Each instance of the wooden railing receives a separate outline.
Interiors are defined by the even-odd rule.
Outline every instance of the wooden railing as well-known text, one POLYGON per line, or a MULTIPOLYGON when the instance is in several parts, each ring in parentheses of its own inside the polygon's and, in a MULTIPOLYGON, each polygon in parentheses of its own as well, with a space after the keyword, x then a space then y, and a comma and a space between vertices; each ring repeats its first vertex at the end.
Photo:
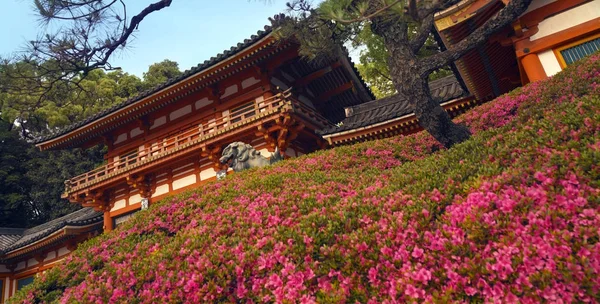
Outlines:
POLYGON ((230 113, 221 117, 205 123, 195 124, 190 126, 177 134, 153 142, 141 150, 135 151, 105 165, 65 181, 66 193, 69 193, 89 183, 95 183, 126 171, 125 169, 140 163, 157 159, 177 149, 201 143, 207 139, 213 137, 220 131, 235 125, 243 125, 254 117, 261 115, 280 111, 285 109, 286 104, 290 109, 295 108, 300 109, 304 112, 308 111, 320 117, 314 110, 293 98, 289 90, 277 94, 265 100, 259 102, 255 102, 254 106, 234 114, 230 113))

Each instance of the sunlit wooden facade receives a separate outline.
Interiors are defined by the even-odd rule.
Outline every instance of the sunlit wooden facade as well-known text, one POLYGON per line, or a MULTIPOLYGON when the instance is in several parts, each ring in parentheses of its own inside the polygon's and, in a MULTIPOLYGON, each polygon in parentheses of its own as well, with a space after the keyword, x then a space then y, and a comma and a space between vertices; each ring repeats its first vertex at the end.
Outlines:
POLYGON ((64 197, 85 207, 92 207, 105 213, 104 230, 110 230, 128 217, 130 213, 140 209, 143 203, 156 201, 167 195, 191 188, 216 178, 216 172, 224 168, 218 161, 223 148, 231 142, 242 141, 250 144, 267 157, 277 148, 288 157, 295 157, 324 147, 327 143, 315 132, 344 119, 344 108, 371 100, 372 95, 357 74, 352 64, 341 49, 337 57, 317 62, 308 62, 298 56, 298 45, 291 41, 277 41, 269 29, 164 85, 36 143, 41 150, 91 146, 104 143, 108 148, 105 165, 66 181, 64 197))
MULTIPOLYGON (((600 49, 600 0, 533 0, 528 9, 514 22, 493 36, 483 45, 471 51, 456 62, 459 71, 469 90, 479 100, 489 100, 522 85, 554 75, 570 64, 600 49)), ((467 36, 506 5, 511 0, 464 0, 436 16, 435 25, 444 43, 448 48, 467 36)))

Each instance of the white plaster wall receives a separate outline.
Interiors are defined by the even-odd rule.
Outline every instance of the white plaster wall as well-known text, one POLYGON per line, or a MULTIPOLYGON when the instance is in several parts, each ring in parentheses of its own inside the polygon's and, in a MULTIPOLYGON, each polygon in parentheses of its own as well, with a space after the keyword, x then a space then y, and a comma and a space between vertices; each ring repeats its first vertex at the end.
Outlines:
POLYGON ((62 256, 67 254, 70 253, 70 249, 69 251, 66 247, 61 247, 58 251, 58 256, 62 256))
POLYGON ((140 203, 141 201, 141 196, 140 194, 136 194, 134 195, 129 197, 129 205, 134 205, 132 204, 140 203))
POLYGON ((136 127, 136 128, 130 131, 130 138, 136 137, 137 136, 143 134, 143 132, 140 127, 136 127))
POLYGON ((5 266, 7 265, 1 264, 0 265, 0 272, 12 272, 5 266))
POLYGON ((110 211, 114 211, 119 210, 123 208, 125 208, 126 204, 126 200, 125 199, 121 199, 121 200, 116 201, 110 211))
POLYGON ((194 174, 192 174, 176 180, 174 180, 172 186, 173 190, 176 190, 195 183, 196 181, 196 175, 194 174))
POLYGON ((169 189, 169 185, 167 184, 163 184, 165 185, 158 186, 155 191, 152 195, 152 197, 155 197, 164 194, 168 193, 169 189))
POLYGON ((200 180, 205 180, 214 177, 216 177, 216 171, 213 169, 215 168, 209 168, 201 171, 199 175, 200 176, 200 180))
POLYGON ((258 150, 261 154, 262 156, 267 157, 267 158, 271 156, 272 153, 270 152, 269 151, 267 148, 263 148, 263 149, 258 150))
POLYGON ((40 263, 36 260, 37 259, 32 258, 28 260, 27 263, 28 267, 34 266, 40 263))
POLYGON ((554 54, 553 50, 548 50, 538 54, 538 56, 547 76, 552 76, 561 71, 562 69, 555 54, 554 54))
POLYGON ((197 110, 214 102, 211 100, 206 97, 195 102, 195 107, 197 110))
POLYGON ((16 267, 15 270, 16 271, 26 268, 26 262, 24 261, 20 262, 19 262, 16 267))
POLYGON ((534 35, 529 38, 533 41, 572 27, 586 22, 596 18, 600 17, 600 0, 595 0, 566 11, 543 20, 538 26, 539 31, 534 35))
POLYGON ((244 80, 243 80, 241 84, 243 89, 244 89, 253 85, 260 82, 260 80, 254 77, 251 77, 244 80))
POLYGON ((50 260, 56 258, 56 252, 54 251, 52 251, 48 253, 46 257, 43 261, 45 262, 50 260))
POLYGON ((169 119, 172 121, 177 119, 187 114, 191 113, 192 109, 192 107, 191 105, 187 105, 174 111, 169 114, 169 119))
POLYGON ((3 293, 4 301, 7 301, 8 299, 9 290, 10 286, 10 279, 6 278, 4 284, 4 291, 3 293))
POLYGON ((127 133, 123 133, 119 135, 114 142, 114 144, 117 144, 123 142, 127 139, 127 133))
POLYGON ((232 85, 226 88, 224 91, 223 95, 220 97, 225 97, 229 96, 238 92, 238 85, 236 84, 237 85, 232 85))
POLYGON ((156 119, 155 119, 150 129, 153 129, 162 125, 166 123, 166 116, 162 116, 156 119))

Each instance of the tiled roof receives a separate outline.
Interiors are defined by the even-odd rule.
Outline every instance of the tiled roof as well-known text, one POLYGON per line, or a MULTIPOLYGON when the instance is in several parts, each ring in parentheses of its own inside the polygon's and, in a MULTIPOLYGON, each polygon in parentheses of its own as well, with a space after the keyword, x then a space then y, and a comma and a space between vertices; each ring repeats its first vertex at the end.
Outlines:
POLYGON ((34 227, 27 229, 0 228, 0 258, 3 253, 9 252, 37 241, 67 226, 83 226, 91 224, 99 223, 103 221, 103 213, 94 210, 88 207, 79 210, 64 216, 34 227))
MULTIPOLYGON (((272 26, 265 26, 263 30, 258 31, 256 35, 252 35, 251 37, 223 52, 184 72, 180 75, 169 80, 153 88, 142 92, 135 96, 130 98, 123 102, 115 105, 91 116, 79 122, 70 125, 56 131, 51 134, 35 139, 33 143, 38 144, 56 138, 103 117, 140 100, 166 88, 219 63, 249 47, 269 35, 272 31, 272 26)), ((360 82, 362 86, 370 97, 374 98, 373 94, 360 76, 354 64, 350 59, 346 49, 342 47, 343 51, 347 58, 350 66, 360 82)), ((277 19, 281 16, 275 16, 274 22, 277 27, 277 19)))
POLYGON ((33 142, 36 144, 58 137, 96 120, 100 118, 116 111, 126 106, 136 102, 157 92, 163 89, 187 78, 226 59, 250 46, 265 37, 272 32, 272 28, 269 26, 265 26, 265 31, 258 31, 256 35, 252 35, 251 37, 223 52, 184 72, 179 76, 172 78, 161 84, 151 89, 142 92, 135 96, 130 98, 125 101, 93 115, 81 121, 65 127, 49 135, 38 138, 33 142))
MULTIPOLYGON (((330 127, 320 131, 321 135, 331 134, 363 127, 383 122, 412 113, 408 100, 400 94, 397 94, 392 96, 372 101, 348 108, 347 107, 348 116, 343 120, 341 125, 336 127, 330 127)), ((429 85, 432 96, 441 103, 463 96, 464 92, 455 76, 451 75, 434 81, 431 81, 429 85)))

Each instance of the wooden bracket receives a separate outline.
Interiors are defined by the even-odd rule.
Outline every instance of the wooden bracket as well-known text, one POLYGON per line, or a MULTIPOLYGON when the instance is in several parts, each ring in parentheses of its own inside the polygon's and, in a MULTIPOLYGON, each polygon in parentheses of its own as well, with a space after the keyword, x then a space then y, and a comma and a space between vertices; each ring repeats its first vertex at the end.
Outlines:
POLYGON ((127 176, 126 180, 128 185, 135 189, 139 190, 140 194, 143 198, 150 198, 154 190, 151 186, 151 176, 148 174, 135 174, 127 176))
POLYGON ((93 207, 97 211, 108 211, 113 207, 109 203, 108 193, 102 190, 97 190, 89 191, 89 190, 85 192, 84 197, 80 198, 82 207, 93 207))
POLYGON ((203 157, 207 157, 212 164, 213 164, 213 168, 215 171, 219 171, 223 169, 224 165, 220 163, 220 159, 222 151, 221 152, 221 147, 206 146, 202 148, 201 156, 203 157))

